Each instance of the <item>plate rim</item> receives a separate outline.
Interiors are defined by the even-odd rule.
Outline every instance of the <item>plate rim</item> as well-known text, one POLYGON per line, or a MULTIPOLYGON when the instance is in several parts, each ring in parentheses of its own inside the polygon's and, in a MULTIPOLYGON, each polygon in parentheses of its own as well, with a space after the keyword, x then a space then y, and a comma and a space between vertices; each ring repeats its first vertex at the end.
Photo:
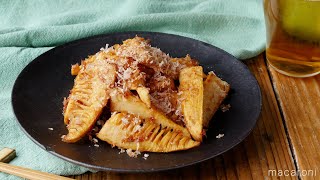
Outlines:
POLYGON ((88 168, 92 170, 97 170, 102 171, 122 173, 145 173, 158 172, 178 169, 189 166, 197 164, 208 160, 218 156, 232 149, 238 145, 246 139, 256 125, 259 118, 261 114, 262 108, 262 94, 260 86, 257 79, 247 66, 243 62, 224 50, 214 45, 204 42, 200 40, 184 36, 179 35, 160 32, 152 31, 123 31, 119 32, 114 32, 96 35, 78 39, 65 43, 56 46, 50 49, 36 57, 32 60, 21 70, 19 74, 15 80, 11 93, 11 106, 14 113, 15 121, 23 132, 30 139, 38 146, 47 152, 61 159, 73 164, 88 168), (240 65, 249 72, 249 73, 253 78, 254 84, 256 84, 258 93, 259 108, 257 112, 253 116, 254 122, 253 126, 249 129, 247 129, 247 133, 241 138, 242 140, 230 145, 225 145, 228 147, 214 155, 208 156, 205 158, 187 163, 181 164, 177 166, 173 166, 161 168, 141 169, 126 169, 105 167, 93 165, 86 163, 81 162, 62 155, 56 152, 46 148, 46 147, 32 137, 21 124, 16 114, 16 110, 14 106, 14 102, 15 100, 14 95, 18 80, 21 78, 23 72, 28 68, 38 61, 41 57, 45 56, 53 51, 59 50, 72 45, 76 45, 84 41, 96 39, 109 36, 125 35, 126 34, 134 34, 139 35, 148 34, 153 36, 157 34, 168 36, 174 36, 180 38, 184 38, 203 44, 219 51, 223 54, 226 54, 231 57, 240 65))

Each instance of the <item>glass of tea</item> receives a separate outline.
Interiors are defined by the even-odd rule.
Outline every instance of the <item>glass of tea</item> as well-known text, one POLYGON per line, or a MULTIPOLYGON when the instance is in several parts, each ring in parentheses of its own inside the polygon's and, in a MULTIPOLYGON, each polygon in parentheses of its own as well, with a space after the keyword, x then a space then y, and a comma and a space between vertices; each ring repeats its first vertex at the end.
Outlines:
POLYGON ((264 0, 264 9, 267 35, 266 54, 267 59, 270 65, 279 72, 294 77, 307 77, 316 75, 320 73, 320 0, 264 0))

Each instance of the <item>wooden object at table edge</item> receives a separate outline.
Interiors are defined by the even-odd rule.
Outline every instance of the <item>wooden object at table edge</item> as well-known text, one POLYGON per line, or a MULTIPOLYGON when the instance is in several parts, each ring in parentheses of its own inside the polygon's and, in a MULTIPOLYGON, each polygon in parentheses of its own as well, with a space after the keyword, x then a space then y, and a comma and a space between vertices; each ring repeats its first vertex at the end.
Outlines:
POLYGON ((0 162, 7 163, 9 162, 16 157, 16 151, 14 149, 8 148, 4 147, 6 148, 0 149, 0 162))
POLYGON ((16 152, 14 149, 8 148, 4 148, 0 150, 0 173, 2 172, 25 178, 32 180, 44 180, 42 179, 51 180, 70 180, 70 178, 68 178, 52 174, 35 170, 30 169, 13 165, 9 164, 6 163, 9 162, 16 157, 16 152))

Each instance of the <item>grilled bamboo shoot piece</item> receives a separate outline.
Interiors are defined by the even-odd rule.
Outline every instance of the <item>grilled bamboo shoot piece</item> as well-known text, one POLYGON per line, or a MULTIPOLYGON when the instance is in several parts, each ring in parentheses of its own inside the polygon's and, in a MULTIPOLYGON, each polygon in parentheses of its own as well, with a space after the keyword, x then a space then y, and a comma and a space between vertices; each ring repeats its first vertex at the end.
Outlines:
POLYGON ((190 67, 182 69, 179 78, 180 83, 179 90, 181 96, 182 104, 181 102, 182 111, 184 118, 186 126, 193 138, 198 141, 202 142, 203 131, 202 133, 203 127, 203 75, 203 71, 201 66, 193 66, 195 67, 190 67))
POLYGON ((164 127, 169 127, 174 129, 183 133, 184 136, 190 136, 190 134, 187 129, 175 123, 171 120, 166 117, 165 115, 153 108, 148 108, 146 104, 142 102, 139 98, 134 96, 130 94, 125 94, 127 95, 121 94, 118 90, 117 92, 111 93, 111 98, 110 109, 111 111, 122 112, 130 113, 145 119, 153 119, 157 124, 161 124, 164 127))
POLYGON ((114 146, 125 149, 130 149, 137 150, 141 152, 145 151, 154 152, 168 152, 188 149, 199 145, 200 143, 193 140, 188 136, 184 136, 182 132, 173 128, 169 126, 163 126, 155 121, 151 119, 141 119, 136 116, 130 114, 124 113, 119 113, 114 115, 105 123, 103 127, 97 135, 98 138, 105 141, 114 146))
POLYGON ((204 82, 204 90, 203 111, 203 126, 207 128, 209 124, 210 121, 215 113, 218 109, 220 105, 227 95, 229 91, 230 87, 228 83, 222 80, 218 77, 212 72, 210 72, 204 82))
POLYGON ((114 84, 116 74, 116 70, 115 65, 110 64, 105 61, 106 60, 96 59, 95 56, 91 56, 91 57, 84 61, 83 62, 76 78, 75 77, 74 85, 67 100, 64 112, 64 121, 66 125, 67 123, 68 134, 64 136, 62 140, 65 142, 72 143, 77 141, 81 139, 89 131, 96 121, 103 109, 107 103, 109 98, 108 90, 110 89, 110 86, 114 84))

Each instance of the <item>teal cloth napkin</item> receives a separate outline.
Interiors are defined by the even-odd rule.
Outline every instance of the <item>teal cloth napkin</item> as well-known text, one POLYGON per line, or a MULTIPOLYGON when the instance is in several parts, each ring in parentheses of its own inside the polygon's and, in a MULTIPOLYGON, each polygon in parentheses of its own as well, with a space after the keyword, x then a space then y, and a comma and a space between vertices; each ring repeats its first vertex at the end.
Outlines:
MULTIPOLYGON (((265 46, 265 36, 262 0, 183 0, 179 1, 167 0, 160 1, 156 0, 133 0, 119 1, 93 0, 95 1, 83 0, 40 1, 36 0, 2 0, 0 7, 0 126, 0 149, 7 147, 16 148, 18 157, 10 163, 17 165, 52 173, 65 175, 85 173, 88 169, 74 165, 58 158, 46 152, 29 140, 19 128, 15 120, 11 105, 11 93, 14 81, 23 68, 37 56, 55 46, 78 39, 95 35, 113 32, 128 31, 155 31, 176 34, 193 38, 212 44, 223 49, 241 59, 246 59, 257 55, 263 51, 265 46)), ((0 173, 0 179, 10 179, 15 177, 0 173)))

